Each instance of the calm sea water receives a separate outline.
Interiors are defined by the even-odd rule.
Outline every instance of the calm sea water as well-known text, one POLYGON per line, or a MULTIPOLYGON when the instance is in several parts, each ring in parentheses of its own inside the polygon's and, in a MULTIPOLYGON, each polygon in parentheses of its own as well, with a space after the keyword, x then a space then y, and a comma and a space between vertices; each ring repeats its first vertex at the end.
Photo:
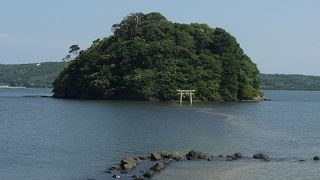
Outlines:
POLYGON ((286 91, 265 91, 265 95, 273 100, 269 102, 251 103, 196 103, 192 106, 167 103, 112 101, 67 100, 48 98, 42 98, 32 95, 51 95, 50 89, 0 89, 0 179, 23 180, 80 180, 99 176, 108 179, 111 175, 105 175, 104 170, 112 164, 117 163, 119 159, 125 156, 164 150, 186 151, 194 149, 211 153, 216 155, 221 154, 225 155, 239 151, 248 156, 258 152, 264 152, 275 158, 281 158, 285 160, 264 163, 248 161, 228 162, 190 162, 175 163, 154 179, 305 179, 320 179, 320 164, 309 160, 315 155, 320 153, 320 92, 286 91), (309 161, 298 163, 293 159, 304 159, 309 161))

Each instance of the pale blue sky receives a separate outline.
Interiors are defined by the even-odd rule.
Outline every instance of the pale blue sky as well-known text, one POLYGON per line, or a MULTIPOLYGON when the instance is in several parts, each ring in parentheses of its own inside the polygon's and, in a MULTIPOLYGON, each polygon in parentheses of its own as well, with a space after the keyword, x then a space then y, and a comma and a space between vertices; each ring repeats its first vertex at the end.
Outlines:
POLYGON ((66 55, 68 47, 74 43, 78 44, 83 48, 88 47, 93 40, 111 34, 111 25, 120 22, 123 17, 133 12, 142 12, 146 13, 154 11, 160 12, 170 20, 176 22, 185 23, 196 22, 205 23, 213 27, 222 27, 235 36, 245 51, 258 66, 262 73, 292 73, 320 75, 320 1, 316 0, 224 0, 217 1, 210 0, 93 0, 0 0, 0 63, 6 64, 17 63, 25 63, 47 61, 59 61, 66 55))

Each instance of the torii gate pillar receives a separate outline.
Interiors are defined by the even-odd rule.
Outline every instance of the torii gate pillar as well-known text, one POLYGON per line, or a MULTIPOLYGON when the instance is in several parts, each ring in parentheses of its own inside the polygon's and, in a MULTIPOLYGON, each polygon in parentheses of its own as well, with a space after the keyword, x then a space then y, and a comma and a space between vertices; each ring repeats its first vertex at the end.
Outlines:
POLYGON ((189 95, 190 99, 190 104, 193 104, 193 98, 192 100, 195 90, 177 90, 179 95, 180 95, 180 104, 182 104, 183 96, 184 94, 189 95))

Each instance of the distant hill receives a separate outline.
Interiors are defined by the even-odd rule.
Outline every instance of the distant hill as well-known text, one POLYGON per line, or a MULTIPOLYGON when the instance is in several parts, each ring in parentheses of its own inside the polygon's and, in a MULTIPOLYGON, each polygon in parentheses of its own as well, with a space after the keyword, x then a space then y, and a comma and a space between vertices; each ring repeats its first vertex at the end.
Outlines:
POLYGON ((57 77, 64 67, 66 63, 67 62, 45 62, 43 63, 20 64, 14 64, 8 65, 0 64, 0 85, 18 86, 31 87, 52 87, 52 83, 56 77, 57 77))
POLYGON ((297 75, 292 75, 276 74, 261 74, 260 77, 261 77, 262 85, 262 89, 267 90, 302 90, 319 91, 320 89, 320 76, 297 75))

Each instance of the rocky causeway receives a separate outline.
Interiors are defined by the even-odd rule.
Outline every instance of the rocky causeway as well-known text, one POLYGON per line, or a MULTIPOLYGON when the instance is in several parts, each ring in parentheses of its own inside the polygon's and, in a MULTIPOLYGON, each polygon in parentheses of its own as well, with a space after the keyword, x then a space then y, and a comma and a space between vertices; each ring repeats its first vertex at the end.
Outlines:
POLYGON ((99 177, 91 178, 86 179, 89 180, 98 180, 117 179, 136 180, 151 179, 156 176, 160 173, 167 168, 170 168, 170 165, 174 163, 193 161, 211 161, 217 163, 224 161, 234 162, 232 161, 254 162, 252 161, 264 163, 272 161, 277 162, 287 161, 291 161, 301 163, 308 161, 316 161, 320 160, 320 156, 315 156, 309 159, 295 158, 270 158, 267 154, 263 153, 258 153, 254 154, 250 157, 248 156, 244 156, 241 152, 237 152, 233 154, 223 155, 219 155, 215 156, 208 153, 197 151, 192 150, 187 153, 178 152, 174 151, 170 152, 154 152, 149 155, 145 156, 130 157, 126 157, 120 160, 119 164, 115 164, 108 168, 103 176, 99 177))

